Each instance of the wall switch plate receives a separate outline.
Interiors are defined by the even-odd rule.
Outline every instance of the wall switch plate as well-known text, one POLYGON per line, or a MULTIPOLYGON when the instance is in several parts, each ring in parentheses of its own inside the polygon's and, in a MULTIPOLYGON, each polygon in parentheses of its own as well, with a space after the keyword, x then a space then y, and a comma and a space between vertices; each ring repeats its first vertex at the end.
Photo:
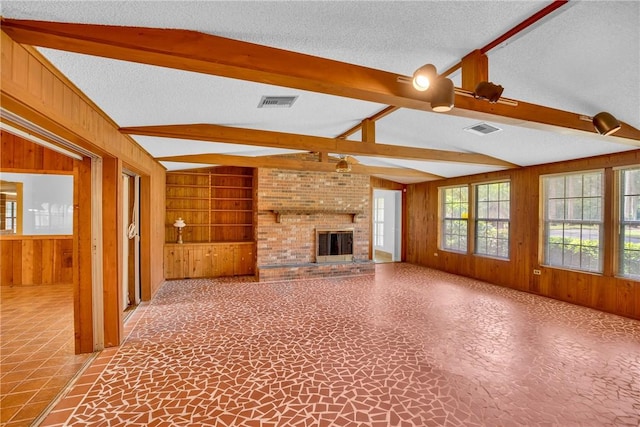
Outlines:
POLYGON ((438 253, 436 252, 434 252, 434 257, 438 257, 438 253))

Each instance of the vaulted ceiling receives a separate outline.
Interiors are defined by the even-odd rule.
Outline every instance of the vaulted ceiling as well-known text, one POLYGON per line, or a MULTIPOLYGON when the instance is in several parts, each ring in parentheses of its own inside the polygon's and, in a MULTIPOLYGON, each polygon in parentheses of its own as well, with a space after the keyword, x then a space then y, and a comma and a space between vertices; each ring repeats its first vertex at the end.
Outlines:
POLYGON ((127 133, 170 170, 224 164, 329 170, 338 155, 347 155, 355 173, 367 173, 405 183, 472 174, 638 149, 640 144, 640 4, 636 1, 509 1, 231 1, 183 1, 179 2, 105 1, 78 2, 2 0, 3 30, 20 43, 33 45, 127 133), (440 73, 446 73, 457 86, 455 107, 448 113, 433 113, 425 96, 405 82, 417 67, 433 63, 440 73), (503 102, 493 103, 467 96, 474 73, 504 87, 503 102), (622 122, 622 128, 612 136, 597 135, 589 117, 606 110, 622 122), (297 96, 291 108, 257 108, 262 96, 297 96), (288 159, 277 155, 304 152, 319 153, 317 162, 288 159), (465 130, 482 122, 501 129, 483 136, 465 130), (489 69, 482 67, 485 53, 489 69))

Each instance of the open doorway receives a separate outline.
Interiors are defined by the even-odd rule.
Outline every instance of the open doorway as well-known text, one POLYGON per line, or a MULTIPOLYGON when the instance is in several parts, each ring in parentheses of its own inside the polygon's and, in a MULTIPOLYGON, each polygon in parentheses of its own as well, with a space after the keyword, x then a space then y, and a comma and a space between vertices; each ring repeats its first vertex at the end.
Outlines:
MULTIPOLYGON (((37 419, 91 358, 91 342, 88 351, 77 355, 76 338, 76 286, 79 282, 77 246, 80 209, 87 209, 85 200, 92 201, 93 192, 84 191, 85 199, 80 201, 78 187, 81 180, 77 170, 85 158, 76 152, 59 148, 55 150, 42 139, 3 121, 0 124, 0 141, 5 149, 0 163, 0 250, 2 257, 0 264, 0 335, 2 358, 0 365, 2 395, 2 425, 37 425, 37 419)), ((89 240, 99 236, 87 236, 89 240)))
POLYGON ((374 189, 373 194, 373 210, 372 214, 373 222, 373 260, 378 263, 401 261, 402 245, 402 191, 398 190, 392 190, 374 189))
POLYGON ((140 264, 140 240, 139 229, 140 207, 140 177, 132 172, 124 170, 122 174, 122 238, 122 252, 123 256, 122 281, 123 296, 122 301, 122 310, 126 313, 130 313, 140 303, 141 297, 140 264))

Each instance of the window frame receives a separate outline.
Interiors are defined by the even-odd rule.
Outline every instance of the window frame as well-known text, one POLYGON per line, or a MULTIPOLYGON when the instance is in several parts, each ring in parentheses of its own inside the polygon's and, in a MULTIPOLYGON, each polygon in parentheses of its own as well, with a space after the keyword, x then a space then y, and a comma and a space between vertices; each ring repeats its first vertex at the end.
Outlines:
POLYGON ((626 231, 625 230, 627 226, 636 226, 640 228, 640 202, 636 209, 637 211, 635 220, 629 220, 625 219, 626 197, 640 197, 640 193, 626 193, 626 184, 623 180, 623 173, 634 171, 640 174, 640 165, 630 165, 615 169, 616 195, 616 218, 617 232, 615 238, 616 239, 615 262, 614 270, 616 276, 634 280, 640 280, 640 271, 636 274, 632 273, 625 273, 625 264, 624 260, 626 251, 625 246, 626 245, 625 238, 626 231))
MULTIPOLYGON (((547 267, 593 274, 603 275, 606 267, 604 249, 606 237, 606 232, 605 216, 607 196, 606 181, 606 169, 595 169, 593 170, 584 170, 561 173, 540 175, 540 227, 540 264, 547 267), (599 174, 600 178, 600 192, 598 196, 600 217, 598 220, 584 220, 584 199, 595 199, 595 196, 585 196, 584 189, 584 175, 599 174), (597 269, 592 269, 582 265, 583 249, 596 247, 582 244, 590 239, 583 238, 583 225, 592 226, 597 226, 598 242, 597 250, 598 252, 597 269), (563 219, 549 219, 549 189, 546 180, 560 177, 564 178, 563 189, 563 197, 556 197, 552 200, 563 200, 563 219), (550 260, 550 232, 549 228, 551 223, 559 223, 563 225, 561 246, 562 264, 552 264, 550 260), (567 196, 567 177, 582 176, 580 197, 567 196), (580 266, 570 265, 564 262, 565 251, 568 246, 578 246, 580 266), (567 201, 580 199, 581 220, 568 218, 566 209, 567 201), (569 244, 565 229, 566 225, 580 225, 579 245, 569 244)), ((588 249, 583 252, 588 255, 588 249)))
MULTIPOLYGON (((506 261, 510 260, 511 248, 511 204, 512 200, 511 193, 511 179, 500 179, 502 180, 480 182, 472 184, 472 200, 474 208, 472 212, 473 225, 473 254, 481 257, 492 258, 506 261), (506 242, 506 257, 496 253, 479 252, 479 243, 480 237, 478 233, 480 229, 479 222, 495 222, 507 225, 507 235, 506 239, 501 239, 496 236, 496 240, 506 242), (486 200, 486 203, 494 202, 498 202, 498 217, 494 218, 489 216, 481 217, 479 203, 481 203, 479 195, 479 188, 483 186, 501 185, 502 184, 508 184, 508 199, 501 199, 500 193, 497 200, 486 200), (501 215, 502 210, 500 206, 501 202, 508 202, 507 214, 507 218, 502 218, 501 215)), ((487 206, 487 212, 490 210, 487 206)))
POLYGON ((374 210, 373 208, 374 216, 373 220, 374 234, 374 247, 384 247, 384 224, 385 208, 384 204, 385 198, 381 196, 379 197, 374 197, 374 210))
MULTIPOLYGON (((438 249, 444 251, 462 254, 469 254, 469 217, 471 202, 470 197, 469 184, 464 184, 460 185, 438 187, 439 207, 439 219, 438 224, 439 228, 438 235, 438 249), (462 208, 460 217, 446 217, 447 204, 445 200, 447 190, 452 190, 454 189, 464 189, 466 192, 466 217, 462 212, 462 208), (464 235, 460 233, 456 234, 445 234, 447 229, 447 221, 457 221, 465 223, 465 231, 464 235), (445 245, 447 240, 446 235, 454 235, 460 238, 464 237, 465 245, 464 250, 456 249, 445 245)), ((458 204, 463 202, 454 202, 458 204)), ((460 243, 457 247, 461 247, 460 243)))

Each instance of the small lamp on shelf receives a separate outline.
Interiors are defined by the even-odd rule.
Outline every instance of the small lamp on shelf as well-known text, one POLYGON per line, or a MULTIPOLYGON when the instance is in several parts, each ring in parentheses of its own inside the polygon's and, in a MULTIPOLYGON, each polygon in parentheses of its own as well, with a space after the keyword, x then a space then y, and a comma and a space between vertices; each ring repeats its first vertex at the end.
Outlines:
POLYGON ((183 243, 182 236, 182 230, 186 225, 185 221, 180 217, 174 222, 173 226, 177 229, 177 243, 181 244, 183 243))

